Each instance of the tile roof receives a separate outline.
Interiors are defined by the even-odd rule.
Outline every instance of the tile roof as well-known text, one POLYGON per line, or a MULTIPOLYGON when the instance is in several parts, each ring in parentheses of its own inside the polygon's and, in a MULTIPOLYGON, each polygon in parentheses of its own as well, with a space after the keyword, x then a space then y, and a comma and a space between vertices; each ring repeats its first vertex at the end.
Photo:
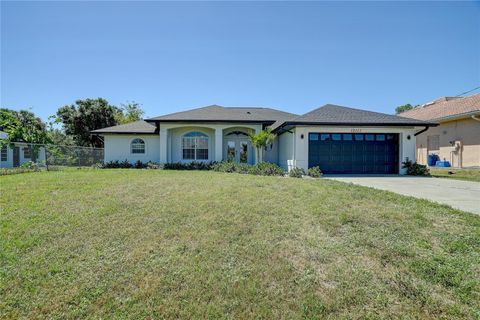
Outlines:
POLYGON ((93 133, 135 133, 152 134, 156 132, 156 126, 153 124, 145 121, 141 120, 121 125, 114 126, 96 130, 90 131, 93 133))
POLYGON ((434 123, 430 123, 409 118, 364 110, 329 104, 327 104, 303 115, 286 122, 290 125, 301 124, 307 124, 318 125, 322 124, 331 125, 372 125, 376 126, 387 125, 407 126, 411 125, 415 126, 416 125, 420 126, 429 124, 434 125, 434 123))
POLYGON ((279 121, 284 121, 297 116, 297 115, 270 108, 252 107, 225 107, 217 105, 211 105, 204 107, 198 108, 147 119, 147 121, 158 121, 162 122, 177 121, 190 121, 235 122, 254 122, 273 123, 279 121))
POLYGON ((439 120, 464 114, 469 114, 473 112, 480 112, 480 94, 470 96, 461 98, 443 97, 432 102, 405 112, 399 114, 403 117, 412 118, 422 120, 439 120))

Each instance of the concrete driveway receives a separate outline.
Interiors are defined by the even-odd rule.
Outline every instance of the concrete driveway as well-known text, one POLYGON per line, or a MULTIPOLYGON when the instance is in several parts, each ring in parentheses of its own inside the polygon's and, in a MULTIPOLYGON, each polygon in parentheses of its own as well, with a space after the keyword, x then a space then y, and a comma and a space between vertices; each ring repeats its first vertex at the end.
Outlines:
POLYGON ((473 213, 480 214, 480 183, 450 179, 419 177, 388 176, 370 177, 361 177, 357 176, 353 177, 341 176, 326 176, 326 178, 360 185, 394 192, 400 194, 421 198, 452 206, 454 208, 473 213))

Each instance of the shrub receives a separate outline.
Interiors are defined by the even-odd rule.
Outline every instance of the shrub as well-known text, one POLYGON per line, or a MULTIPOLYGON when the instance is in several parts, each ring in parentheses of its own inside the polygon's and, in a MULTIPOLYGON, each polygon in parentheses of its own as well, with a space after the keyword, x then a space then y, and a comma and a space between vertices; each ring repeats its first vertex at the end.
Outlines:
POLYGON ((407 175, 418 176, 430 176, 430 174, 429 170, 426 165, 422 165, 415 162, 410 161, 412 160, 408 160, 402 163, 402 168, 406 168, 407 170, 407 175))
POLYGON ((191 161, 193 162, 185 163, 178 162, 176 163, 169 163, 163 164, 163 169, 168 170, 211 170, 213 165, 214 165, 214 162, 203 162, 191 161))
POLYGON ((146 165, 146 168, 149 169, 160 169, 161 167, 160 165, 154 162, 149 161, 146 165))
POLYGON ((305 170, 303 168, 299 168, 295 167, 296 168, 292 168, 289 172, 289 176, 291 177, 298 178, 303 178, 301 177, 305 175, 305 170))
POLYGON ((147 164, 142 162, 143 161, 137 160, 133 166, 134 168, 138 169, 142 169, 147 167, 147 164))
POLYGON ((132 168, 133 166, 126 158, 124 161, 120 163, 120 168, 132 168))
POLYGON ((308 169, 308 176, 315 178, 318 178, 322 176, 322 173, 319 166, 315 166, 308 169))
POLYGON ((261 162, 249 167, 250 168, 249 173, 257 175, 270 176, 284 176, 285 172, 282 168, 277 165, 273 163, 265 162, 261 162))
POLYGON ((219 163, 215 163, 212 167, 212 170, 218 172, 224 172, 228 173, 237 172, 236 167, 237 163, 233 162, 217 162, 219 163))
POLYGON ((218 162, 213 165, 212 168, 215 171, 220 172, 233 173, 250 174, 266 176, 282 176, 285 174, 284 170, 277 165, 272 163, 264 162, 257 163, 256 165, 250 165, 245 163, 227 162, 218 162))

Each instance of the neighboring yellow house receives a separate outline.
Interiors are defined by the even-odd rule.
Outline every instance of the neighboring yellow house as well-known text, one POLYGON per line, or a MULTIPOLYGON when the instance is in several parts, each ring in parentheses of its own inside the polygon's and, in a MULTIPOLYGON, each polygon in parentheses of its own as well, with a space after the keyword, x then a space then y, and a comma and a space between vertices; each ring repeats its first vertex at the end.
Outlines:
POLYGON ((452 167, 480 167, 480 94, 467 97, 444 97, 402 113, 399 116, 421 120, 438 122, 439 126, 430 128, 425 132, 418 135, 416 140, 417 150, 416 154, 417 162, 423 164, 427 164, 427 158, 429 154, 437 154, 441 160, 445 160, 450 161, 452 167))

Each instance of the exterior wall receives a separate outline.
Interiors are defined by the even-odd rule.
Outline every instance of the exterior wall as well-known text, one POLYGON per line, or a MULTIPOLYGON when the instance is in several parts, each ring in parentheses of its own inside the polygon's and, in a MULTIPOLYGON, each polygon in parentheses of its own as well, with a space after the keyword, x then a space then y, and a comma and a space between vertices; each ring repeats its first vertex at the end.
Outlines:
POLYGON ((285 132, 277 137, 278 143, 278 165, 286 170, 290 170, 293 165, 294 157, 294 134, 295 130, 293 128, 292 133, 288 132, 285 132))
POLYGON ((182 160, 182 136, 192 131, 204 133, 208 136, 208 160, 196 160, 199 161, 214 161, 215 153, 215 132, 212 128, 208 128, 193 126, 186 127, 171 129, 168 135, 168 151, 167 162, 173 162, 171 163, 182 162, 190 162, 193 160, 182 160))
MULTIPOLYGON (((293 157, 290 159, 288 169, 292 167, 298 167, 308 170, 308 157, 309 133, 313 132, 348 133, 352 133, 356 132, 361 133, 399 133, 399 174, 405 174, 405 169, 401 169, 401 162, 408 160, 406 159, 415 160, 415 139, 414 135, 415 131, 413 127, 402 128, 400 127, 360 127, 356 128, 350 127, 314 126, 297 126, 293 134, 295 143, 293 148, 294 152, 293 157)), ((286 147, 290 147, 287 144, 286 147)))
MULTIPOLYGON (((182 136, 187 133, 193 131, 203 132, 209 136, 209 159, 204 161, 222 161, 225 157, 225 147, 224 142, 226 133, 240 129, 243 131, 252 131, 257 132, 262 130, 262 124, 240 123, 200 123, 196 124, 188 123, 173 123, 165 122, 160 124, 160 141, 158 142, 160 146, 160 163, 177 162, 190 162, 193 160, 182 160, 182 136)), ((255 164, 255 150, 252 148, 248 149, 253 157, 248 161, 255 164)))
POLYGON ((440 159, 449 161, 453 167, 476 167, 480 166, 480 122, 471 118, 467 118, 447 122, 443 122, 437 127, 430 128, 425 132, 417 136, 416 142, 417 148, 416 158, 418 163, 427 164, 427 158, 429 153, 434 153, 439 155, 440 159), (428 150, 428 136, 434 136, 439 135, 439 150, 428 150), (461 141, 461 147, 458 152, 454 152, 455 148, 451 145, 450 141, 461 141))
MULTIPOLYGON (((13 166, 13 148, 12 148, 8 146, 7 149, 7 161, 0 161, 0 168, 12 168, 13 166)), ((27 158, 24 156, 24 152, 23 148, 27 145, 23 143, 17 143, 14 145, 20 148, 19 153, 19 165, 22 165, 24 163, 32 160, 31 158, 27 158)), ((45 162, 46 158, 45 150, 44 146, 39 148, 37 157, 36 162, 39 163, 45 162)))
POLYGON ((145 163, 150 161, 159 163, 159 135, 149 135, 119 134, 115 135, 111 135, 104 135, 104 161, 106 162, 118 160, 118 161, 122 161, 126 160, 132 163, 134 163, 139 160, 145 163), (136 138, 142 138, 145 142, 145 154, 131 154, 131 141, 136 138))
MULTIPOLYGON (((264 151, 263 157, 263 161, 264 161, 277 164, 279 163, 278 157, 279 155, 279 145, 278 141, 279 139, 278 138, 274 140, 274 142, 269 146, 268 146, 266 151, 264 151)), ((255 150, 252 151, 255 152, 255 150)))

